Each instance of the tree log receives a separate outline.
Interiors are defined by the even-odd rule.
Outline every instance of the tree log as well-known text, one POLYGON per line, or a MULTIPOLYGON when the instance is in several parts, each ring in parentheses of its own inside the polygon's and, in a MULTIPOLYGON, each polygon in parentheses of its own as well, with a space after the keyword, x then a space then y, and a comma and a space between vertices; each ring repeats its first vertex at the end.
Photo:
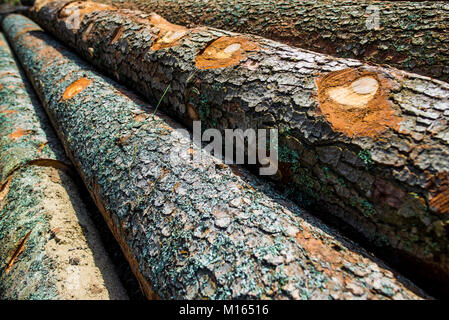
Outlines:
POLYGON ((125 299, 127 296, 100 241, 97 231, 93 228, 87 211, 70 176, 71 166, 46 117, 44 111, 19 71, 12 54, 2 34, 0 34, 0 170, 0 299, 125 299))
POLYGON ((404 2, 384 1, 337 0, 325 1, 303 0, 264 0, 260 1, 244 0, 231 1, 225 0, 126 0, 98 0, 100 2, 127 9, 138 9, 148 13, 155 12, 175 23, 189 27, 194 27, 204 25, 236 32, 254 34, 302 48, 345 58, 353 58, 379 64, 386 64, 401 69, 447 81, 449 81, 449 6, 446 1, 404 2))
POLYGON ((278 128, 280 133, 279 148, 280 161, 278 178, 292 196, 300 202, 313 205, 341 218, 384 251, 392 249, 393 255, 407 260, 407 269, 414 269, 427 279, 432 279, 444 289, 449 287, 449 126, 449 84, 395 69, 365 65, 359 62, 313 53, 254 36, 247 36, 205 27, 190 29, 171 24, 159 16, 138 11, 120 10, 90 2, 58 1, 36 4, 31 14, 36 21, 75 49, 93 63, 124 83, 135 88, 156 105, 166 91, 166 98, 161 101, 160 108, 189 125, 194 120, 202 120, 202 128, 278 128), (74 11, 81 21, 79 25, 72 24, 74 11), (298 190, 310 195, 305 197, 298 190))
POLYGON ((242 169, 224 164, 221 160, 194 146, 187 131, 167 117, 155 113, 154 109, 108 79, 93 71, 77 57, 42 31, 36 31, 37 25, 20 15, 10 15, 3 21, 3 28, 10 39, 15 39, 14 48, 42 101, 66 149, 114 234, 125 252, 148 297, 173 298, 291 298, 295 299, 332 298, 418 298, 415 294, 404 287, 401 277, 391 272, 381 263, 341 235, 278 194, 270 187, 242 169), (200 161, 173 158, 173 150, 202 153, 200 161))

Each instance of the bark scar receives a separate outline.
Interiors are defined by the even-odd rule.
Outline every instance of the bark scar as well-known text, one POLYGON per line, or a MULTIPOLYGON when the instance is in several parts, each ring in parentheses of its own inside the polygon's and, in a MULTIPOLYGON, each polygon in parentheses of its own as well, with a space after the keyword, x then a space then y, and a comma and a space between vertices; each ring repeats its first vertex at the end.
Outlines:
POLYGON ((69 3, 65 5, 59 10, 58 15, 58 19, 64 20, 71 29, 78 30, 84 17, 88 14, 95 11, 116 10, 115 7, 99 3, 92 2, 88 1, 75 1, 69 3))
POLYGON ((65 100, 69 99, 73 97, 84 90, 91 82, 91 80, 87 78, 82 78, 78 80, 77 80, 70 85, 64 92, 63 96, 63 100, 65 100))
POLYGON ((245 36, 237 36, 233 37, 223 36, 213 41, 202 50, 197 56, 195 62, 196 67, 200 69, 209 69, 222 68, 236 65, 251 52, 256 52, 260 50, 259 44, 249 41, 245 36))
POLYGON ((150 23, 159 29, 158 37, 151 47, 151 50, 155 51, 161 49, 168 48, 177 45, 179 40, 185 36, 190 31, 187 28, 179 25, 173 24, 169 22, 157 14, 153 12, 150 17, 150 23))
POLYGON ((341 132, 350 137, 363 136, 373 138, 384 132, 389 128, 399 131, 399 125, 402 119, 397 116, 395 111, 388 100, 388 93, 391 86, 387 80, 374 73, 365 70, 351 69, 347 69, 339 71, 332 72, 316 80, 318 91, 319 108, 318 113, 322 113, 335 131, 341 132))

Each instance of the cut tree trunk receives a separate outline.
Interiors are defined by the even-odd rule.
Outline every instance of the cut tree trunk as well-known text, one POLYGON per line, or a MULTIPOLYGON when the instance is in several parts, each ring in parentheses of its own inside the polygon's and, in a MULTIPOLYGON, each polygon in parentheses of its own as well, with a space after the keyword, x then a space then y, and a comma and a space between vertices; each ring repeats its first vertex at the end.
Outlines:
POLYGON ((195 147, 187 131, 164 116, 154 114, 154 110, 108 79, 91 70, 88 66, 45 33, 37 31, 31 21, 19 15, 10 15, 4 21, 2 26, 10 39, 15 39, 14 48, 38 93, 66 149, 130 262, 148 297, 173 298, 295 298, 349 298, 357 296, 364 298, 417 298, 402 284, 402 279, 354 244, 278 194, 244 170, 227 166, 222 161, 195 147), (190 160, 190 154, 197 152, 202 156, 198 161, 190 160))
POLYGON ((263 0, 259 1, 249 0, 201 0, 197 1, 187 0, 99 0, 99 2, 113 5, 119 8, 138 9, 148 13, 155 12, 175 23, 189 27, 204 25, 236 32, 254 34, 302 48, 345 58, 355 58, 369 62, 388 65, 416 73, 432 77, 449 82, 449 4, 445 1, 410 2, 343 0, 320 1, 310 0, 263 0))
POLYGON ((391 249, 394 256, 406 259, 408 271, 415 268, 425 278, 434 280, 442 289, 449 288, 449 102, 449 84, 391 68, 368 66, 354 60, 341 59, 306 51, 254 36, 247 36, 205 27, 190 29, 171 24, 159 16, 138 11, 120 10, 90 2, 56 2, 36 4, 31 14, 36 21, 112 76, 142 93, 154 104, 160 102, 160 109, 190 125, 193 120, 202 120, 202 128, 275 128, 279 129, 279 170, 277 178, 288 192, 300 202, 313 205, 341 218, 386 252, 391 249))
POLYGON ((22 77, 4 37, 0 33, 0 166, 1 170, 0 201, 0 299, 126 299, 127 296, 108 258, 79 195, 75 184, 69 175, 71 171, 70 160, 65 157, 63 149, 45 116, 45 111, 39 106, 31 88, 22 77))

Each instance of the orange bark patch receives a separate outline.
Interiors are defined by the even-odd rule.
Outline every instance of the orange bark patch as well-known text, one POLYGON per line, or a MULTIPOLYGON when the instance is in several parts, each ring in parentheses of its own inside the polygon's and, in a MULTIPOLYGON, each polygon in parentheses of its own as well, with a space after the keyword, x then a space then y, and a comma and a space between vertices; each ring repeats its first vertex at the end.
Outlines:
POLYGON ((10 175, 7 180, 5 184, 0 188, 0 205, 6 197, 9 191, 10 186, 13 176, 14 175, 10 175))
POLYGON ((315 238, 308 230, 306 230, 297 233, 296 237, 301 246, 306 250, 309 255, 313 255, 310 257, 316 257, 323 261, 329 262, 333 264, 340 264, 344 261, 341 261, 341 256, 337 250, 332 249, 326 245, 319 239, 315 238))
POLYGON ((5 114, 13 114, 18 112, 15 110, 1 110, 0 113, 5 114))
POLYGON ((30 131, 28 130, 24 130, 21 128, 17 128, 13 133, 9 134, 9 138, 12 139, 16 139, 21 137, 30 133, 30 131))
POLYGON ((58 14, 58 18, 66 21, 67 22, 71 22, 70 24, 74 29, 78 29, 85 15, 95 11, 116 10, 113 6, 87 1, 86 2, 82 1, 72 2, 67 4, 60 10, 58 14))
POLYGON ((161 127, 168 131, 173 131, 173 128, 168 126, 164 124, 161 124, 161 127))
POLYGON ((14 41, 18 40, 21 36, 32 31, 42 31, 42 29, 41 28, 32 26, 33 27, 30 27, 24 28, 17 32, 13 39, 14 41))
POLYGON ((314 236, 310 229, 307 227, 303 226, 303 230, 297 233, 296 239, 305 250, 310 258, 314 258, 321 262, 325 262, 329 264, 329 267, 323 268, 320 263, 315 266, 321 271, 322 271, 331 276, 336 276, 341 277, 341 274, 337 271, 340 269, 348 262, 352 264, 359 262, 356 258, 358 256, 349 250, 346 250, 337 243, 332 244, 324 241, 318 236, 314 236))
POLYGON ((91 80, 87 78, 82 78, 78 80, 77 80, 70 85, 65 91, 63 95, 63 100, 66 100, 71 98, 77 94, 83 91, 91 82, 91 80))
POLYGON ((169 22, 160 16, 154 13, 152 13, 150 17, 150 23, 159 29, 158 38, 151 47, 151 50, 157 50, 174 46, 178 44, 178 41, 188 33, 188 29, 184 27, 179 25, 173 24, 169 22))
POLYGON ((144 121, 145 119, 146 121, 147 115, 145 114, 138 114, 133 117, 135 121, 140 122, 144 121))
POLYGON ((431 195, 429 201, 429 205, 430 209, 439 213, 444 214, 449 214, 449 172, 445 172, 437 175, 431 179, 430 186, 431 195))
POLYGON ((351 69, 346 69, 340 71, 332 72, 316 80, 318 88, 319 109, 317 112, 323 114, 326 119, 335 131, 341 132, 350 137, 362 136, 371 137, 375 137, 384 132, 389 128, 399 131, 399 125, 402 119, 395 115, 395 111, 388 100, 388 93, 390 86, 387 80, 381 78, 375 73, 363 70, 351 69))
POLYGON ((46 141, 45 143, 41 143, 39 146, 38 151, 39 153, 42 152, 42 151, 48 143, 46 141))
POLYGON ((251 52, 259 51, 259 47, 257 44, 250 41, 245 37, 241 36, 229 37, 223 36, 214 41, 210 44, 201 52, 197 56, 195 62, 196 67, 200 69, 209 69, 229 67, 237 64, 251 52))
POLYGON ((0 85, 0 90, 4 89, 3 88, 3 85, 1 83, 0 85))
MULTIPOLYGON (((50 47, 45 47, 38 49, 37 52, 40 57, 44 57, 48 58, 45 60, 51 60, 44 63, 47 65, 49 64, 53 66, 53 62, 55 59, 63 57, 61 53, 59 51, 55 51, 54 48, 50 47)), ((29 39, 28 38, 24 40, 27 41, 31 46, 32 47, 34 43, 33 44, 33 40, 32 40, 28 42, 29 39)), ((45 69, 47 67, 46 65, 45 69)))

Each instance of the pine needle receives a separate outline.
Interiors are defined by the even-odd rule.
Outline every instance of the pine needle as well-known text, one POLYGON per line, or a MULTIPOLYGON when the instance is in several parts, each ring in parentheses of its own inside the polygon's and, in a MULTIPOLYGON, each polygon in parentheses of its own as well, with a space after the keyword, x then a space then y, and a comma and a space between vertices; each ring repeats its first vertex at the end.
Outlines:
POLYGON ((170 83, 165 90, 163 94, 158 102, 158 103, 153 113, 153 117, 154 119, 154 115, 156 114, 158 108, 161 103, 167 92, 170 87, 170 83))

